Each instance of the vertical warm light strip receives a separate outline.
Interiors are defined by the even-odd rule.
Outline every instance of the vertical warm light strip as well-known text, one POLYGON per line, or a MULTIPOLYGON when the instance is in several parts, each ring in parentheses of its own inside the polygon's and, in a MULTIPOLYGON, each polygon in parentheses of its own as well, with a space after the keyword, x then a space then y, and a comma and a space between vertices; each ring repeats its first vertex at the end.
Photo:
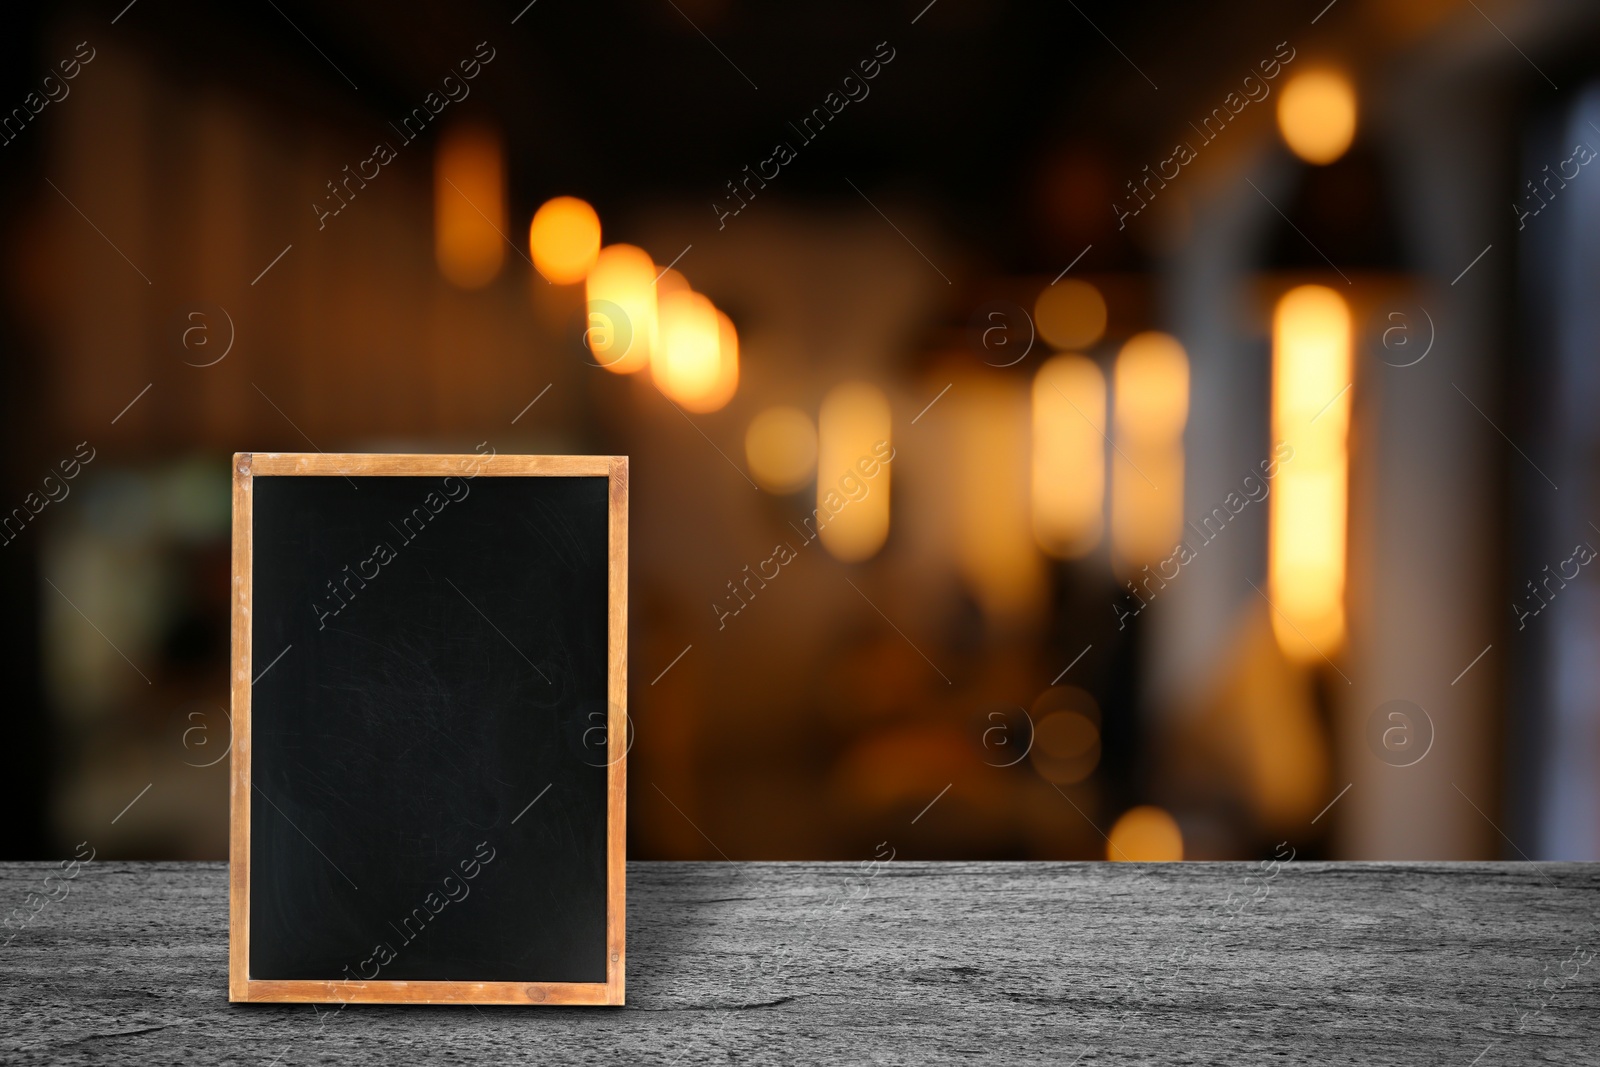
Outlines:
POLYGON ((435 202, 436 258, 441 271, 448 280, 463 288, 480 288, 494 279, 502 266, 505 250, 506 215, 504 163, 499 137, 487 127, 471 125, 452 128, 441 137, 435 157, 435 202))
POLYGON ((956 428, 956 449, 949 466, 946 491, 954 507, 953 524, 956 535, 960 573, 987 619, 1000 624, 1024 623, 1037 619, 1044 609, 1048 583, 1031 528, 1027 458, 1031 435, 1027 420, 1028 398, 1021 381, 1010 375, 983 375, 961 380, 952 389, 951 406, 956 428))
POLYGON ((1160 332, 1144 332, 1129 339, 1118 354, 1114 371, 1113 392, 1115 452, 1112 456, 1112 535, 1115 567, 1126 575, 1169 556, 1179 541, 1183 524, 1184 454, 1182 436, 1188 413, 1189 373, 1186 353, 1177 339, 1160 332))
POLYGON ((889 496, 892 455, 890 406, 882 391, 869 383, 851 382, 834 387, 823 400, 818 419, 817 509, 815 524, 825 548, 835 557, 848 563, 869 559, 882 547, 889 530, 889 496))
POLYGON ((1033 435, 1032 478, 1033 533, 1040 547, 1055 556, 1068 559, 1085 555, 1099 543, 1102 535, 1105 477, 1106 386, 1104 376, 1095 362, 1079 355, 1061 355, 1046 361, 1035 375, 1032 391, 1033 435))
POLYGON ((1309 285, 1290 290, 1277 304, 1273 326, 1272 430, 1274 442, 1285 442, 1294 448, 1292 461, 1281 466, 1271 499, 1268 582, 1275 636, 1286 654, 1299 661, 1317 660, 1336 651, 1343 642, 1348 490, 1348 441, 1352 363, 1350 313, 1344 298, 1327 287, 1309 285))

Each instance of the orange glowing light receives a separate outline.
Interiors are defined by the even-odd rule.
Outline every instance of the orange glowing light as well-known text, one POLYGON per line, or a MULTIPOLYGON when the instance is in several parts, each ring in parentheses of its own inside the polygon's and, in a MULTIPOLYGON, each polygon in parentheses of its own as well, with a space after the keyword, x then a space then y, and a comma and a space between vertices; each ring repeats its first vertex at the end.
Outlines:
POLYGON ((740 372, 738 333, 732 321, 720 308, 717 312, 718 330, 718 369, 716 378, 710 389, 690 408, 701 413, 718 410, 725 406, 737 392, 740 372))
POLYGON ((588 315, 587 341, 597 363, 616 373, 635 373, 649 365, 652 341, 657 331, 658 304, 655 283, 656 268, 648 254, 633 245, 619 244, 602 248, 586 278, 586 295, 588 315))
POLYGON ((1334 653, 1343 643, 1348 494, 1350 394, 1352 368, 1350 311, 1344 297, 1328 287, 1309 285, 1290 290, 1277 304, 1273 326, 1272 432, 1275 440, 1293 447, 1292 459, 1280 466, 1270 505, 1268 579, 1275 635, 1286 656, 1307 663, 1334 653))
POLYGON ((435 246, 437 262, 442 274, 456 286, 469 289, 484 287, 498 275, 504 259, 506 218, 504 161, 499 137, 487 127, 472 125, 456 126, 441 136, 435 159, 435 246))
POLYGON ((1101 292, 1091 284, 1074 278, 1047 286, 1040 294, 1035 303, 1035 323, 1040 336, 1057 349, 1084 350, 1096 343, 1103 336, 1107 322, 1107 305, 1101 292))
POLYGON ((684 275, 676 269, 668 268, 660 272, 655 284, 656 288, 658 305, 661 299, 670 293, 688 290, 692 288, 684 275))
POLYGON ((889 499, 892 449, 890 405, 882 390, 866 382, 849 382, 834 387, 823 400, 818 420, 817 515, 821 542, 830 554, 843 562, 862 562, 876 554, 887 538, 890 520, 889 499))
POLYGON ((1032 498, 1034 536, 1044 550, 1063 559, 1084 556, 1102 539, 1105 477, 1106 382, 1097 364, 1080 355, 1059 355, 1044 363, 1034 377, 1032 396, 1033 425, 1032 498))
POLYGON ((1295 154, 1310 163, 1324 165, 1334 162, 1348 150, 1354 138, 1357 122, 1357 99, 1354 87, 1344 74, 1328 70, 1309 70, 1293 76, 1284 87, 1278 103, 1277 118, 1280 131, 1286 143, 1295 154))
POLYGON ((1119 352, 1114 371, 1114 426, 1117 451, 1112 458, 1112 536, 1118 570, 1126 573, 1170 555, 1182 530, 1184 462, 1182 435, 1188 416, 1189 371, 1186 353, 1177 339, 1160 332, 1145 332, 1130 338, 1119 352))
POLYGON ((986 374, 961 381, 952 391, 951 406, 957 441, 947 479, 954 508, 953 520, 960 573, 988 618, 1002 625, 1036 620, 1045 606, 1046 575, 1033 534, 1028 456, 1030 448, 1029 399, 1021 383, 1011 376, 986 374))
POLYGON ((1047 780, 1059 785, 1072 784, 1087 778, 1097 766, 1101 752, 1100 728, 1087 716, 1077 711, 1066 710, 1049 713, 1037 722, 1034 732, 1034 742, 1029 754, 1035 770, 1047 780))
POLYGON ((546 279, 555 284, 571 284, 583 281, 597 258, 601 245, 600 221, 593 207, 583 200, 568 196, 559 196, 544 203, 534 215, 529 227, 529 247, 534 266, 546 279))
POLYGON ((783 494, 797 491, 810 481, 816 469, 818 448, 817 429, 806 412, 790 406, 778 406, 761 411, 749 424, 745 439, 747 464, 754 479, 768 492, 783 494))
POLYGON ((658 339, 652 351, 651 372, 656 385, 668 397, 681 405, 697 409, 716 386, 720 367, 719 344, 720 329, 714 304, 702 294, 685 289, 659 295, 658 339))
POLYGON ((1116 822, 1110 832, 1107 847, 1107 860, 1128 862, 1168 862, 1183 860, 1183 841, 1181 831, 1175 819, 1162 808, 1151 806, 1139 806, 1126 811, 1116 822))

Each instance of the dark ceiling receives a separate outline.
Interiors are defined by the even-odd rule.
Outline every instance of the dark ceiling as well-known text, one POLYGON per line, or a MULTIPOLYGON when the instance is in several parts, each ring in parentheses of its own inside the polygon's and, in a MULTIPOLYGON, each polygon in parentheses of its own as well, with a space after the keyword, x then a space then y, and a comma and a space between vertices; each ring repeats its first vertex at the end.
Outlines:
MULTIPOLYGON (((559 191, 583 194, 624 231, 639 209, 665 202, 711 204, 745 165, 763 161, 778 140, 799 141, 792 128, 886 41, 895 58, 781 174, 782 198, 825 202, 855 200, 847 178, 865 191, 885 190, 923 200, 955 237, 1011 271, 1057 263, 1061 249, 1040 238, 1038 188, 1064 153, 1089 154, 1113 173, 1166 140, 1223 82, 1232 82, 1306 19, 1303 12, 1252 0, 1221 15, 1210 4, 922 0, 873 5, 826 0, 808 5, 737 5, 726 0, 647 0, 643 3, 461 0, 449 5, 313 5, 295 0, 251 0, 227 6, 140 0, 109 25, 126 0, 79 8, 82 31, 115 48, 119 39, 160 58, 170 76, 199 84, 220 82, 260 103, 287 125, 303 124, 325 137, 349 136, 352 152, 367 149, 485 40, 496 54, 467 101, 503 129, 510 145, 514 206, 525 211, 559 191)), ((1107 263, 1140 255, 1107 240, 1107 263)))

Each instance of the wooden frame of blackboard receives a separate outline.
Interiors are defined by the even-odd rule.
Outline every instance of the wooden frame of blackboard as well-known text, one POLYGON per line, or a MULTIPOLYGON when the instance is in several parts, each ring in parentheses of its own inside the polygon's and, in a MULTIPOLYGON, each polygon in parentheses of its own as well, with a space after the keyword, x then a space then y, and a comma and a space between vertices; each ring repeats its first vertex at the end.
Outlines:
POLYGON ((626 695, 628 458, 615 456, 527 456, 523 455, 235 453, 233 467, 232 721, 234 737, 231 759, 229 904, 229 999, 236 1002, 620 1005, 624 1003, 625 951, 625 827, 627 732, 626 695), (607 822, 606 981, 602 983, 418 981, 260 980, 249 977, 251 746, 253 478, 264 476, 452 476, 473 465, 477 476, 534 477, 604 476, 609 485, 608 610, 607 650, 608 748, 622 752, 607 762, 607 822))

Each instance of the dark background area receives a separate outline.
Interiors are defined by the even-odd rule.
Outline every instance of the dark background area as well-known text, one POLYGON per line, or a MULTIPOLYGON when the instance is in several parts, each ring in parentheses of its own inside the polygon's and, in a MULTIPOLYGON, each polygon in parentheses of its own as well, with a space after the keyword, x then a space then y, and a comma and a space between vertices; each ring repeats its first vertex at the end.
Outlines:
MULTIPOLYGON (((14 112, 83 41, 95 51, 62 97, 8 130, 0 153, 2 509, 25 509, 0 551, 9 734, 3 771, 6 858, 57 858, 87 839, 106 857, 222 858, 227 820, 228 458, 234 451, 473 451, 628 454, 632 464, 630 855, 639 858, 861 858, 880 847, 928 858, 1235 858, 1269 855, 1278 841, 1329 858, 1600 857, 1600 677, 1592 653, 1600 627, 1590 568, 1545 585, 1580 542, 1600 544, 1593 470, 1597 177, 1547 178, 1583 138, 1600 145, 1595 12, 1577 1, 1343 0, 1287 4, 905 3, 778 8, 722 2, 211 6, 126 0, 14 12, 0 50, 0 115, 14 112), (724 310, 739 334, 739 390, 716 411, 685 411, 640 374, 608 374, 583 350, 584 287, 546 283, 528 261, 528 219, 557 194, 593 204, 607 244, 637 244, 724 310), (1335 510, 1296 529, 1337 542, 1339 622, 1330 640, 1301 631, 1272 561, 1294 546, 1271 517, 1295 506, 1278 480, 1213 542, 1192 533, 1280 441, 1274 315, 1302 284, 1337 292, 1350 317, 1348 385, 1306 429, 1346 420, 1335 510), (828 404, 848 382, 867 382, 886 407, 895 460, 843 514, 841 530, 882 512, 888 529, 861 558, 800 529, 837 476, 813 463, 797 487, 773 487, 752 465, 751 426, 777 407, 802 412, 825 458, 871 440, 870 418, 830 446, 828 404), (465 290, 443 276, 434 252, 453 130, 486 129, 502 151, 501 265, 490 282, 465 290), (1037 540, 1041 463, 1063 416, 1100 457, 1064 481, 1099 490, 1095 543, 1073 555, 1037 540), (1276 113, 1294 76, 1331 70, 1358 102, 1354 140, 1329 163, 1308 162, 1287 147, 1276 113), (1072 283, 1104 298, 1104 328, 1064 345, 1039 334, 1040 301, 1072 283), (495 56, 415 142, 394 128, 482 41, 495 56), (1195 127, 1281 48, 1293 51, 1269 91, 1204 144, 1195 127), (894 56, 811 143, 793 128, 881 46, 894 56), (1059 348, 1097 367, 1105 406, 1074 414, 1045 366, 1059 348), (319 227, 328 182, 390 142, 397 159, 319 227), (1129 590, 1180 536, 1205 543, 1133 616, 1129 590), (734 216, 727 186, 782 140, 798 154, 734 216), (728 620, 731 590, 783 540, 797 555, 728 620), (1131 377, 1150 330, 1176 339, 1180 368, 1131 377), (69 494, 32 513, 45 476, 78 455, 69 494), (1134 188, 1184 140, 1200 147, 1175 179, 1134 188), (1181 392, 1181 421, 1160 440, 1148 404, 1181 392), (1420 756, 1386 742, 1396 700, 1420 756)), ((1283 476, 1311 469, 1304 442, 1283 476)))

